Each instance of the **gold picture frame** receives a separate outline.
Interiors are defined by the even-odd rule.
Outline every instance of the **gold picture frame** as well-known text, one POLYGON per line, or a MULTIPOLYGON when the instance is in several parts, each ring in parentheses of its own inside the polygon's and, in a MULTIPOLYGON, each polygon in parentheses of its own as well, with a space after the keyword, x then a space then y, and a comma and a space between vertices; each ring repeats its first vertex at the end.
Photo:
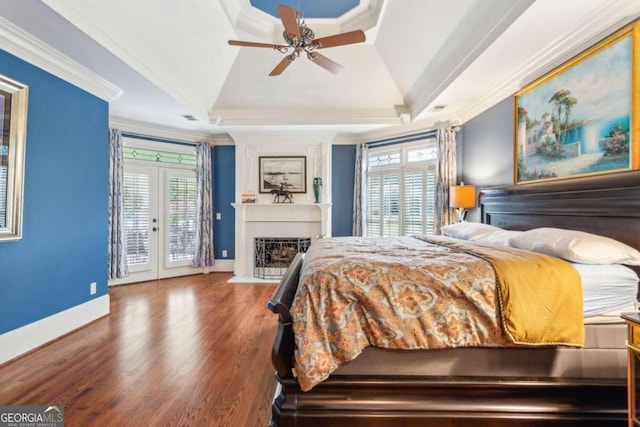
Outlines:
POLYGON ((640 20, 623 28, 517 92, 514 97, 514 183, 520 184, 634 170, 640 168, 639 116, 640 83, 638 59, 640 55, 640 20))
POLYGON ((24 189, 24 176, 26 141, 28 105, 28 86, 4 76, 0 75, 0 107, 2 120, 0 122, 0 242, 18 240, 22 238, 23 199, 24 189))

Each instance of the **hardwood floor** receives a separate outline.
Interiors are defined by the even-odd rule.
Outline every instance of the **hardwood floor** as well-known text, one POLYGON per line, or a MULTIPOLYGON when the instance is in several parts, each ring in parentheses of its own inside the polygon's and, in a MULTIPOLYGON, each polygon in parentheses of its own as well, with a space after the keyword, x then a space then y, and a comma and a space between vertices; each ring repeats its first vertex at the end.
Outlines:
POLYGON ((262 284, 228 284, 231 273, 213 273, 109 288, 112 314, 0 368, 0 405, 65 405, 65 426, 268 426, 271 401, 276 385, 270 360, 271 343, 275 334, 276 318, 265 306, 276 285, 262 284))

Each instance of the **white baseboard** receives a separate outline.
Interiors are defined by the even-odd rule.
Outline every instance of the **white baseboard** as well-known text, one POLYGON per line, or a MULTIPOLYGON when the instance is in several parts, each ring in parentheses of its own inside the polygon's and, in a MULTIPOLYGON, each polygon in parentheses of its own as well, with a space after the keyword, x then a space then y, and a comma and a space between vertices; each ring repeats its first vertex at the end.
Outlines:
POLYGON ((103 316, 110 313, 110 299, 108 294, 100 297, 16 329, 0 335, 0 364, 7 362, 44 344, 66 334, 103 316))
POLYGON ((211 272, 234 272, 234 259, 226 259, 222 260, 220 259, 216 259, 214 265, 206 268, 206 273, 211 272))
POLYGON ((280 279, 262 279, 251 276, 234 276, 226 282, 229 283, 251 283, 253 284, 258 283, 271 284, 280 282, 280 279))

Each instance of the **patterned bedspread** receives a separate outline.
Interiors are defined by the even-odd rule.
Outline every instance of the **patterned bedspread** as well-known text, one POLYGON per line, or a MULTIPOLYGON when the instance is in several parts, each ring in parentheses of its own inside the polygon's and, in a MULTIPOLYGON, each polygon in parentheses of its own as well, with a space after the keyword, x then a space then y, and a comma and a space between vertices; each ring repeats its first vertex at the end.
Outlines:
MULTIPOLYGON (((315 241, 307 252, 296 296, 291 308, 296 345, 295 360, 298 381, 303 391, 307 391, 328 377, 341 363, 354 359, 369 345, 393 349, 437 349, 457 347, 493 346, 498 347, 537 343, 580 345, 580 337, 570 341, 564 337, 548 336, 548 331, 543 329, 544 339, 529 336, 525 326, 530 320, 504 319, 505 306, 508 312, 512 304, 509 299, 517 293, 508 289, 509 280, 496 279, 496 269, 486 256, 472 252, 471 248, 442 237, 415 237, 390 238, 334 238, 315 241), (516 325, 505 331, 504 323, 516 325), (513 337, 524 329, 523 338, 513 337)), ((582 328, 581 292, 577 292, 579 303, 571 301, 579 314, 579 327, 582 328)), ((560 309, 567 305, 555 295, 549 296, 560 309)), ((533 293, 525 298, 540 298, 533 293)), ((548 321, 557 323, 552 316, 548 321)))

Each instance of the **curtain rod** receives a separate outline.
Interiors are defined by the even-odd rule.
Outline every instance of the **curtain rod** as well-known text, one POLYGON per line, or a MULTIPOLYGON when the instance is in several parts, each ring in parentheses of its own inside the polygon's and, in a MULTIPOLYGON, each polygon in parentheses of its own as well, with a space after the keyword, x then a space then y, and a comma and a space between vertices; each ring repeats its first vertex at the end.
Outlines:
POLYGON ((373 141, 365 144, 369 147, 376 147, 416 141, 417 140, 428 138, 436 136, 437 130, 431 130, 429 131, 396 137, 389 138, 381 140, 373 141))
POLYGON ((445 122, 437 122, 432 129, 426 131, 394 137, 365 143, 369 147, 375 147, 416 141, 417 140, 428 138, 435 137, 439 129, 450 128, 459 131, 460 127, 455 122, 447 121, 445 122))
MULTIPOLYGON (((170 139, 161 137, 157 137, 148 135, 131 132, 125 131, 121 131, 121 135, 124 137, 129 137, 159 142, 173 143, 185 145, 196 145, 200 142, 186 141, 187 140, 170 139)), ((201 141, 204 142, 206 141, 201 141)))

